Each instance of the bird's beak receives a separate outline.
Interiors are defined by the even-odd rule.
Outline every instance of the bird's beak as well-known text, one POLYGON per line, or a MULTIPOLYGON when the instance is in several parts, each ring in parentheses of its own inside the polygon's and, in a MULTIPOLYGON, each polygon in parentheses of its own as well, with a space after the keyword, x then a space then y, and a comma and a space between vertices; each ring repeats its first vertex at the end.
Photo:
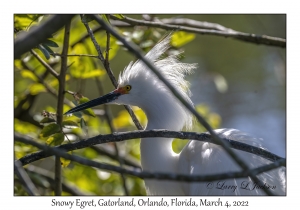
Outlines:
POLYGON ((116 99, 121 95, 122 95, 122 92, 118 89, 115 90, 103 96, 89 101, 85 103, 79 105, 71 109, 65 113, 63 114, 66 115, 71 114, 75 112, 81 111, 95 106, 108 103, 115 100, 116 99))

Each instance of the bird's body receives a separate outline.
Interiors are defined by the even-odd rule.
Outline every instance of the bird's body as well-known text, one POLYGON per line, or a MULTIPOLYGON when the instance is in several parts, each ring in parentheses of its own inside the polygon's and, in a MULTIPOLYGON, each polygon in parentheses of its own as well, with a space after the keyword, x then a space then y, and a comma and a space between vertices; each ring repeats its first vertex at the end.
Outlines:
MULTIPOLYGON (((156 129, 166 129, 176 131, 180 131, 185 127, 190 128, 192 124, 192 116, 180 102, 173 95, 169 90, 141 61, 130 64, 119 77, 119 85, 116 90, 102 97, 93 100, 89 103, 71 109, 68 113, 72 113, 87 108, 104 103, 133 105, 138 106, 144 111, 148 119, 147 130, 156 129)), ((146 138, 141 140, 140 150, 141 156, 141 163, 143 170, 153 172, 162 172, 178 174, 201 175, 230 172, 237 172, 241 169, 220 146, 214 144, 191 140, 178 155, 172 149, 172 143, 173 139, 165 138, 146 138)), ((282 168, 266 172, 258 176, 266 186, 258 186, 248 178, 235 179, 210 182, 181 182, 161 180, 145 180, 146 189, 148 195, 261 195, 265 193, 260 188, 269 186, 276 189, 271 189, 274 194, 285 195, 285 171, 282 168)), ((159 69, 165 78, 171 83, 187 102, 192 103, 189 97, 188 83, 184 80, 184 75, 195 69, 197 65, 178 62, 175 55, 159 60, 159 57, 168 49, 170 38, 169 36, 154 47, 145 57, 154 62, 155 66, 159 69)), ((262 146, 258 139, 245 135, 240 131, 233 129, 220 129, 216 131, 223 137, 228 137, 233 136, 235 140, 239 140, 254 146, 262 146)), ((255 155, 241 151, 235 150, 246 163, 253 168, 270 163, 269 161, 255 155)))

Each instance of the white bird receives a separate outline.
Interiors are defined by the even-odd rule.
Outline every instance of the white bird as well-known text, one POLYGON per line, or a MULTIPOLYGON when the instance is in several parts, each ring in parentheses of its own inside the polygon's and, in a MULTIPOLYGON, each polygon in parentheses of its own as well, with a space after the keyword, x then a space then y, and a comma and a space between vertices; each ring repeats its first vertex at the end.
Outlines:
MULTIPOLYGON (((138 60, 135 63, 131 62, 120 75, 118 80, 119 84, 117 89, 104 96, 94 99, 84 104, 82 104, 70 110, 66 114, 70 114, 78 111, 105 103, 112 104, 123 104, 137 106, 141 108, 146 114, 148 121, 146 130, 157 129, 166 129, 176 131, 181 131, 184 126, 189 129, 192 125, 192 115, 173 95, 169 90, 157 77, 142 61, 138 60)), ((141 140, 140 149, 142 169, 146 171, 172 173, 176 174, 205 175, 228 172, 237 172, 241 170, 239 166, 234 162, 220 146, 214 144, 191 140, 178 155, 172 149, 172 143, 173 139, 167 138, 146 138, 141 140)), ((281 195, 285 195, 286 188, 285 177, 285 170, 283 167, 271 171, 262 173, 258 177, 265 186, 259 186, 252 182, 250 178, 230 179, 211 182, 181 182, 161 180, 145 180, 146 191, 148 195, 264 195, 264 193, 260 188, 265 187, 270 189, 274 194, 281 195)), ((167 36, 150 51, 146 54, 146 58, 153 62, 163 75, 191 105, 193 104, 190 98, 190 93, 187 82, 184 78, 185 74, 189 73, 196 68, 196 64, 180 63, 174 54, 163 59, 159 59, 162 54, 169 48, 170 36, 167 36)), ((254 146, 262 146, 258 139, 246 135, 242 132, 234 129, 219 129, 215 131, 222 137, 229 137, 234 136, 235 139, 254 146)), ((270 161, 246 152, 235 150, 242 159, 252 168, 271 163, 270 161)))

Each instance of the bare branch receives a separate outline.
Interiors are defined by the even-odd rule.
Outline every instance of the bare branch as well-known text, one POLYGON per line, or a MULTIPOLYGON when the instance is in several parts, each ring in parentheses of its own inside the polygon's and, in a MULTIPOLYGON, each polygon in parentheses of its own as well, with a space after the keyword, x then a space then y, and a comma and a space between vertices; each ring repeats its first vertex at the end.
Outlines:
POLYGON ((216 23, 212 23, 204 21, 199 21, 191 19, 185 18, 171 18, 167 19, 167 18, 165 19, 157 19, 157 21, 155 20, 157 22, 161 22, 165 24, 176 25, 189 26, 189 27, 206 29, 213 30, 233 32, 233 31, 237 32, 235 30, 228 28, 216 23))
POLYGON ((15 40, 14 45, 14 59, 18 59, 24 53, 35 47, 39 44, 42 43, 52 36, 53 32, 54 33, 64 26, 68 21, 72 19, 74 15, 70 14, 66 15, 60 15, 62 14, 58 15, 52 15, 43 23, 36 27, 32 27, 30 31, 27 33, 24 32, 19 34, 15 40))
MULTIPOLYGON (((59 86, 58 90, 57 111, 56 110, 57 116, 57 125, 61 125, 63 118, 63 107, 65 88, 65 79, 67 68, 67 56, 63 56, 61 60, 61 69, 60 73, 58 77, 59 86)), ((62 191, 62 173, 60 157, 59 156, 55 156, 55 189, 54 191, 56 196, 61 195, 62 191)), ((67 55, 68 51, 69 43, 70 28, 71 24, 71 20, 70 20, 66 22, 64 34, 64 40, 63 44, 62 55, 67 55)))
POLYGON ((39 195, 38 191, 34 185, 26 172, 22 166, 22 165, 19 160, 16 160, 14 163, 14 172, 17 176, 21 182, 24 187, 26 191, 29 195, 39 195))
POLYGON ((46 69, 48 71, 57 79, 58 79, 58 73, 48 64, 33 50, 31 49, 30 51, 33 55, 46 69))
MULTIPOLYGON (((118 19, 121 21, 134 25, 139 25, 153 27, 161 28, 169 30, 177 30, 184 31, 201 34, 206 34, 211 35, 222 36, 226 38, 228 37, 240 40, 257 44, 262 44, 280 47, 286 48, 286 40, 282 38, 268 36, 266 35, 261 35, 251 34, 235 31, 230 29, 224 30, 212 30, 196 28, 177 25, 173 25, 167 24, 160 22, 154 22, 142 20, 139 20, 131 18, 125 16, 124 19, 118 19)), ((117 18, 113 16, 112 16, 112 18, 117 18)))
POLYGON ((15 140, 23 143, 32 145, 42 150, 50 155, 56 155, 79 163, 85 165, 98 168, 104 170, 113 171, 118 173, 122 173, 134 176, 145 179, 175 180, 177 181, 194 182, 214 181, 232 178, 239 178, 248 177, 250 173, 256 175, 266 171, 274 169, 285 165, 285 160, 283 159, 277 161, 271 164, 263 166, 253 169, 245 170, 240 171, 242 172, 237 172, 223 173, 212 175, 199 175, 201 176, 179 174, 159 173, 152 173, 145 171, 141 172, 140 170, 129 170, 115 166, 107 164, 97 162, 84 158, 66 153, 66 151, 57 147, 51 147, 44 145, 38 143, 26 135, 19 138, 15 140))
MULTIPOLYGON (((89 24, 85 22, 84 18, 82 18, 82 21, 85 26, 90 37, 97 51, 99 60, 100 60, 105 68, 108 75, 111 81, 115 88, 117 88, 118 84, 118 83, 110 67, 107 62, 106 63, 100 47, 96 40, 92 31, 89 26, 89 24)), ((129 105, 124 105, 125 108, 128 112, 136 126, 139 130, 143 130, 143 128, 139 122, 137 118, 129 105)))
MULTIPOLYGON (((123 132, 104 135, 100 135, 83 140, 79 141, 69 144, 62 145, 57 147, 66 151, 71 151, 88 147, 99 144, 102 144, 112 142, 118 142, 126 140, 134 139, 138 138, 161 137, 168 138, 187 139, 191 139, 209 143, 218 144, 212 140, 212 136, 208 133, 183 132, 172 131, 157 129, 153 130, 136 131, 128 132, 123 132)), ((285 159, 263 149, 246 144, 236 141, 229 139, 224 139, 220 140, 226 142, 231 146, 231 148, 251 153, 259 156, 273 162, 278 160, 285 159)), ((21 163, 24 165, 28 164, 40 159, 44 158, 49 157, 45 152, 41 151, 36 153, 30 154, 25 156, 20 159, 21 163)), ((23 138, 21 134, 15 133, 15 139, 23 138)))

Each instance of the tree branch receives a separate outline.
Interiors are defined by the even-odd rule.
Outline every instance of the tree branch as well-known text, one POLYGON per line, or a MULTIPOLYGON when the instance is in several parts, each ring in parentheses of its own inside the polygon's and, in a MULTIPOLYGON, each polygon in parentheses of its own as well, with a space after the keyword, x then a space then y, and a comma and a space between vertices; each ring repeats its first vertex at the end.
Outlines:
POLYGON ((166 19, 154 19, 154 21, 159 22, 161 22, 165 24, 176 25, 187 26, 195 28, 205 29, 222 31, 233 32, 238 32, 232 29, 228 28, 216 23, 212 23, 204 21, 199 21, 191 19, 185 18, 168 18, 170 19, 164 18, 166 19))
POLYGON ((59 14, 61 15, 52 15, 43 23, 36 27, 32 27, 30 31, 27 33, 24 32, 19 34, 15 40, 14 45, 14 59, 19 59, 21 55, 33 48, 37 46, 38 44, 42 43, 52 36, 53 32, 54 33, 64 26, 68 21, 72 19, 74 15, 70 14, 66 15, 63 15, 59 14))
MULTIPOLYGON (((263 44, 273 46, 281 47, 285 48, 286 46, 286 40, 282 38, 268 36, 266 35, 261 35, 251 34, 235 31, 230 29, 218 30, 212 30, 196 28, 177 25, 172 25, 159 22, 154 22, 142 20, 139 20, 131 18, 124 16, 124 19, 119 19, 117 20, 123 21, 130 24, 135 25, 154 27, 161 28, 169 30, 177 30, 190 32, 200 34, 206 34, 211 35, 222 36, 226 38, 228 37, 248 42, 258 44, 263 44)), ((112 18, 117 19, 116 17, 112 16, 112 18)))
POLYGON ((51 147, 38 143, 27 136, 24 136, 15 140, 23 143, 32 145, 42 150, 50 155, 56 155, 79 163, 85 165, 98 168, 104 170, 113 171, 118 173, 122 173, 134 176, 145 179, 173 180, 179 181, 192 182, 196 182, 213 181, 226 179, 233 178, 240 178, 247 177, 251 174, 257 175, 263 172, 271 170, 285 165, 285 160, 283 159, 277 161, 268 165, 263 166, 256 168, 247 170, 243 170, 239 172, 222 173, 213 175, 188 175, 180 174, 158 173, 152 173, 145 171, 141 172, 138 170, 129 170, 116 166, 96 162, 79 156, 67 154, 65 150, 57 147, 51 147))
MULTIPOLYGON (((66 144, 56 147, 67 151, 71 151, 88 147, 99 144, 102 144, 112 142, 119 142, 132 139, 141 138, 163 137, 166 138, 189 139, 198 140, 198 141, 207 142, 219 145, 212 140, 212 136, 208 133, 181 132, 164 130, 147 130, 141 131, 123 132, 104 135, 100 135, 68 144, 66 144)), ((236 141, 231 139, 225 139, 225 138, 221 140, 228 143, 231 148, 243 151, 254 154, 261 157, 273 162, 278 160, 285 159, 263 149, 253 146, 236 141)), ((43 151, 42 151, 24 156, 20 160, 23 165, 25 165, 33 162, 50 156, 43 151)), ((23 135, 16 133, 14 135, 15 139, 25 138, 23 135)))
MULTIPOLYGON (((67 68, 67 56, 63 56, 61 60, 61 69, 60 73, 58 77, 59 86, 58 91, 57 112, 57 121, 56 123, 61 126, 63 118, 63 111, 65 84, 65 80, 67 68)), ((60 156, 55 156, 55 195, 61 195, 62 189, 62 172, 61 165, 60 156)), ((69 43, 70 28, 71 24, 71 20, 70 20, 66 22, 64 34, 64 40, 63 44, 62 55, 67 55, 68 51, 69 43)))
POLYGON ((59 76, 57 72, 48 64, 32 49, 30 51, 33 55, 46 69, 48 71, 57 79, 58 79, 58 75, 59 76))

